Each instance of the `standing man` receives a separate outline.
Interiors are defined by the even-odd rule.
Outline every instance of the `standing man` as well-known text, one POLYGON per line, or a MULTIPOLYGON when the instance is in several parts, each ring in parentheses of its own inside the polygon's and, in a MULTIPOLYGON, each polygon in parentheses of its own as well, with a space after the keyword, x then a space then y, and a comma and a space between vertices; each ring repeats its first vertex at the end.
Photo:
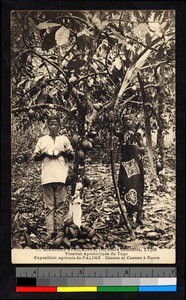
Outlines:
POLYGON ((51 115, 47 121, 49 131, 49 135, 46 135, 38 139, 33 156, 35 162, 40 161, 42 162, 41 179, 41 183, 43 190, 46 212, 46 216, 47 238, 54 238, 58 231, 60 232, 63 227, 64 214, 65 202, 67 195, 67 189, 65 183, 68 174, 69 166, 69 162, 72 162, 74 158, 74 153, 72 147, 68 138, 64 135, 59 135, 58 133, 60 125, 60 118, 56 115, 51 115))

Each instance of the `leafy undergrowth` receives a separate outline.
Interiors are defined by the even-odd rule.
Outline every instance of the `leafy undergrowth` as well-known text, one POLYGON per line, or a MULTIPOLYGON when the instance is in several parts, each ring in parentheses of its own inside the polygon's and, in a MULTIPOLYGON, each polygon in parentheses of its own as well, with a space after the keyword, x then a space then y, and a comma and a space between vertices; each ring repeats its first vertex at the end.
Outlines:
MULTIPOLYGON (((54 242, 45 240, 46 232, 45 223, 44 206, 40 184, 40 164, 36 164, 30 160, 15 163, 12 168, 12 248, 41 248, 45 249, 50 248, 58 248, 93 249, 97 248, 110 249, 118 249, 143 248, 144 246, 156 248, 175 248, 175 212, 176 208, 175 181, 175 172, 171 158, 166 162, 165 175, 165 182, 164 187, 157 188, 153 180, 149 170, 145 165, 145 185, 143 217, 143 225, 137 227, 134 231, 136 235, 135 241, 132 239, 123 222, 115 195, 112 181, 110 165, 104 164, 91 164, 86 167, 86 173, 91 180, 91 187, 87 189, 85 198, 82 205, 83 214, 82 219, 83 228, 79 229, 72 224, 67 225, 54 242)), ((70 193, 66 202, 66 214, 68 211, 68 206, 70 198, 70 193)), ((118 174, 119 164, 115 164, 116 174, 118 174)))

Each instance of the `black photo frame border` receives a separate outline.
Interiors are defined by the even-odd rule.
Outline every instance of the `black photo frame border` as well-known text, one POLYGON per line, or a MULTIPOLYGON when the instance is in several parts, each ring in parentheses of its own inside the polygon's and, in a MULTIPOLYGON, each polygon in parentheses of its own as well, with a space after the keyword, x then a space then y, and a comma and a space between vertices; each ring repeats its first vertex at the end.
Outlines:
MULTIPOLYGON (((185 283, 185 182, 185 117, 186 65, 186 6, 184 1, 100 1, 85 1, 41 0, 10 0, 2 0, 1 7, 1 87, 1 189, 0 212, 1 216, 0 235, 0 262, 1 269, 0 274, 1 278, 0 289, 0 295, 1 299, 98 299, 149 299, 173 299, 180 300, 185 299, 184 291, 185 283), (11 265, 11 163, 11 154, 10 99, 10 14, 12 10, 128 10, 140 10, 147 9, 151 10, 162 9, 172 9, 176 11, 176 125, 176 190, 176 219, 176 264, 178 275, 178 285, 176 293, 92 293, 54 293, 50 294, 44 293, 15 293, 16 281, 15 273, 16 265, 11 265)), ((151 267, 165 266, 156 264, 151 267)), ((43 265, 46 267, 54 265, 43 265)), ((144 267, 140 263, 139 267, 144 267)), ((38 265, 29 265, 33 267, 38 265)), ((17 265, 24 267, 25 265, 17 265)))

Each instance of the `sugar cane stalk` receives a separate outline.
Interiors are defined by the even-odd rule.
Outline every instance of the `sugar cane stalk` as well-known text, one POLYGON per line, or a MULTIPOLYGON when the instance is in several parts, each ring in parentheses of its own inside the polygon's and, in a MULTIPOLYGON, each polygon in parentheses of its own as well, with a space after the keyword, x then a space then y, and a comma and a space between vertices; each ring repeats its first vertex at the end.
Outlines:
POLYGON ((120 196, 119 190, 117 184, 115 174, 114 164, 113 151, 113 141, 114 129, 114 125, 112 121, 110 131, 110 159, 112 175, 113 182, 115 190, 116 195, 116 199, 117 199, 120 210, 125 223, 127 229, 130 234, 131 234, 132 238, 135 238, 135 234, 132 229, 128 220, 125 204, 121 201, 120 196))

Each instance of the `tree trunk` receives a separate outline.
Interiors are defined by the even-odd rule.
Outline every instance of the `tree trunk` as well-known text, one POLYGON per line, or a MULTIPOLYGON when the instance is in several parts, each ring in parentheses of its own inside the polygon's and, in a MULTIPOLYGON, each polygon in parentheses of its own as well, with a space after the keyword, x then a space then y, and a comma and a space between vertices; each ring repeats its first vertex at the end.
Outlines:
POLYGON ((135 234, 132 229, 129 222, 127 217, 126 208, 123 202, 121 201, 120 196, 119 190, 117 184, 115 176, 114 164, 113 153, 113 137, 114 131, 113 124, 111 125, 110 140, 110 159, 111 165, 112 177, 116 194, 116 198, 118 202, 119 207, 123 218, 127 229, 130 234, 131 234, 132 238, 135 238, 135 234))
POLYGON ((153 160, 152 140, 151 135, 151 130, 150 119, 148 109, 146 103, 147 103, 147 99, 144 87, 141 77, 139 73, 137 75, 140 86, 141 93, 142 97, 143 107, 145 123, 145 131, 147 146, 147 152, 149 161, 151 168, 152 174, 155 178, 156 177, 156 173, 153 160))
POLYGON ((164 96, 163 87, 161 84, 160 74, 159 73, 160 68, 159 66, 156 70, 156 77, 155 77, 158 84, 157 91, 158 110, 157 119, 158 130, 157 133, 157 145, 159 158, 158 159, 161 165, 162 170, 164 167, 164 137, 163 132, 165 128, 164 123, 163 115, 165 110, 164 101, 164 96))

